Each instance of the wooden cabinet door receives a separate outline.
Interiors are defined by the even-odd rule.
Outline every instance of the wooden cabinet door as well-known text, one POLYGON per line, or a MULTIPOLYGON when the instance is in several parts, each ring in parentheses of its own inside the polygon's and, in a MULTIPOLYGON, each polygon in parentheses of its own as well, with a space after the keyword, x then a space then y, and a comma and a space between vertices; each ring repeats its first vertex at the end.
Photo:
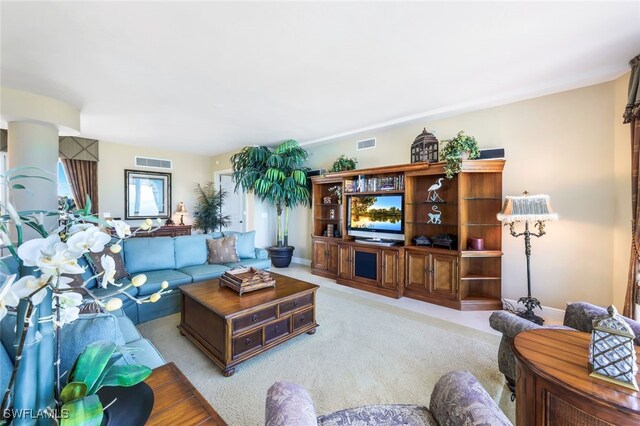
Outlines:
POLYGON ((458 261, 457 256, 453 256, 444 254, 431 254, 431 286, 430 291, 431 295, 441 298, 455 300, 457 299, 457 291, 458 273, 457 269, 458 261))
POLYGON ((348 245, 338 244, 338 271, 337 273, 339 278, 350 279, 352 275, 351 247, 348 245))
POLYGON ((407 289, 429 293, 429 288, 428 274, 429 268, 429 255, 422 253, 410 251, 406 251, 406 256, 407 268, 405 285, 407 289))
POLYGON ((313 255, 312 262, 313 262, 312 267, 316 269, 323 270, 327 270, 328 246, 327 242, 320 240, 314 240, 312 244, 313 245, 312 250, 313 255))
POLYGON ((328 248, 327 265, 327 271, 332 273, 337 274, 338 268, 338 243, 327 243, 328 248))
POLYGON ((382 288, 398 289, 398 251, 392 250, 382 250, 381 257, 381 277, 380 284, 382 288))

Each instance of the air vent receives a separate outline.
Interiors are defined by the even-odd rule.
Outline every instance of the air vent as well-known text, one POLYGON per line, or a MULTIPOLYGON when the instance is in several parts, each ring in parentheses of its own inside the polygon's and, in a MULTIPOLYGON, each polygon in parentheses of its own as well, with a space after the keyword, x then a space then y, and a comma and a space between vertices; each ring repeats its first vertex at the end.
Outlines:
POLYGON ((139 167, 154 168, 169 170, 173 169, 172 168, 172 161, 170 160, 159 159, 146 157, 142 157, 136 156, 135 159, 135 165, 139 167))
POLYGON ((376 147, 376 141, 375 137, 370 139, 362 140, 356 142, 356 149, 359 150, 374 148, 376 147))

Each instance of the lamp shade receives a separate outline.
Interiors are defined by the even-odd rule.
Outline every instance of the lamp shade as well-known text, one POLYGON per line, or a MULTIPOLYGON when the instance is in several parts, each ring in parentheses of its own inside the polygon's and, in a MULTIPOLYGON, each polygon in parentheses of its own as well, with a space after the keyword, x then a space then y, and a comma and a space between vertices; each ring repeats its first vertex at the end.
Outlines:
POLYGON ((525 195, 519 196, 506 196, 502 211, 496 215, 499 221, 506 222, 533 222, 557 220, 559 216, 552 209, 550 203, 550 196, 543 194, 533 195, 529 195, 525 193, 525 195))
POLYGON ((177 208, 176 213, 184 214, 188 213, 185 205, 184 202, 180 202, 177 208))

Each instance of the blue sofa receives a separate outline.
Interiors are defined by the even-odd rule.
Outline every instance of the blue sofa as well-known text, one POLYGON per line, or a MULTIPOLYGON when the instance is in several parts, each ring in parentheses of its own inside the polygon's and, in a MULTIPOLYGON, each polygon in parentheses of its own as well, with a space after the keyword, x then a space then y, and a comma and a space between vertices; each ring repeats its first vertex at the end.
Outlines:
MULTIPOLYGON (((166 280, 173 291, 163 296, 158 302, 138 304, 125 296, 119 296, 123 301, 123 310, 136 324, 144 322, 180 311, 181 298, 178 287, 183 285, 220 277, 225 271, 241 266, 268 269, 271 265, 267 251, 253 246, 249 247, 238 247, 240 262, 221 264, 207 264, 208 252, 205 240, 224 236, 220 233, 172 237, 133 238, 124 241, 123 254, 125 267, 130 275, 144 274, 148 277, 146 284, 139 288, 130 287, 131 295, 147 296, 159 290, 162 282, 166 280)), ((96 290, 98 296, 106 290, 96 290)))
MULTIPOLYGON (((68 370, 85 346, 97 340, 110 340, 123 347, 124 356, 120 363, 145 365, 154 368, 164 364, 164 360, 153 344, 140 335, 135 324, 178 312, 181 302, 179 286, 218 277, 231 268, 242 266, 267 269, 271 266, 267 251, 253 247, 253 238, 244 239, 243 246, 238 245, 239 262, 223 264, 208 264, 207 239, 224 237, 222 233, 173 237, 133 238, 125 241, 122 254, 127 271, 132 276, 144 273, 148 281, 140 288, 131 286, 127 291, 131 296, 146 296, 160 290, 161 283, 166 280, 173 292, 163 295, 159 302, 138 304, 126 296, 118 295, 123 301, 122 309, 111 313, 91 314, 82 314, 80 318, 62 328, 63 352, 61 356, 61 371, 68 370)), ((0 390, 6 389, 15 357, 14 343, 16 319, 15 313, 9 313, 0 323, 0 390)), ((11 255, 0 259, 4 273, 17 273, 17 264, 11 255)), ((86 285, 98 297, 114 290, 99 288, 95 279, 86 285)), ((93 274, 85 258, 81 257, 78 264, 87 267, 82 279, 89 280, 93 274)), ((118 283, 129 283, 129 278, 124 278, 118 283)))

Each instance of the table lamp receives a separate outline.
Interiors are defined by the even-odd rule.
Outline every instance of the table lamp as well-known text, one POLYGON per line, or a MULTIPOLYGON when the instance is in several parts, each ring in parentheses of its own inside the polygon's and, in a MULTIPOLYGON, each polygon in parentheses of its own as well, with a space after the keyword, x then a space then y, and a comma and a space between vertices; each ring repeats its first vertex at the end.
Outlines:
POLYGON ((183 222, 184 215, 188 214, 188 212, 184 203, 185 202, 180 202, 177 208, 176 212, 177 214, 181 214, 180 223, 180 225, 185 225, 184 220, 183 222))
POLYGON ((531 292, 530 260, 531 254, 531 236, 540 237, 545 234, 544 223, 551 220, 557 220, 558 216, 551 208, 549 196, 544 194, 534 195, 530 195, 525 191, 522 196, 509 196, 505 197, 505 201, 501 212, 497 214, 498 220, 509 226, 511 235, 515 237, 524 236, 527 267, 527 296, 518 299, 518 303, 522 303, 525 307, 525 311, 519 311, 517 315, 541 326, 544 322, 542 318, 534 314, 533 308, 542 308, 538 299, 532 297, 531 292), (524 232, 518 233, 515 230, 515 222, 524 222, 524 232), (529 223, 534 223, 534 226, 538 229, 538 233, 532 233, 529 229, 529 223))

